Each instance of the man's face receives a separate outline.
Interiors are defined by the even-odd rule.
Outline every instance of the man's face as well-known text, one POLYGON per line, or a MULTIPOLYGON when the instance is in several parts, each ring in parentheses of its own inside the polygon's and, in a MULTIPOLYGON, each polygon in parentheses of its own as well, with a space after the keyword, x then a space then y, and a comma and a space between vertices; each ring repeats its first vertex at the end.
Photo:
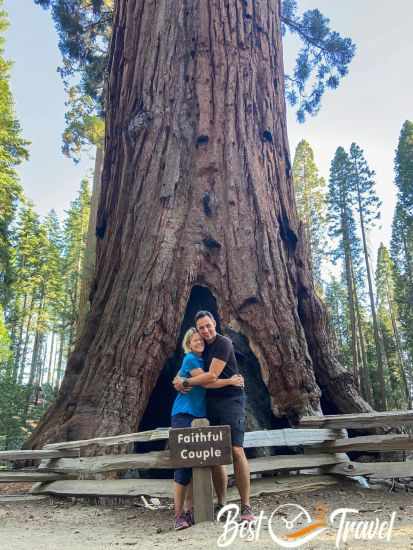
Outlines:
POLYGON ((216 335, 216 322, 208 316, 200 317, 196 322, 196 327, 198 331, 201 336, 207 343, 211 342, 215 339, 216 335))

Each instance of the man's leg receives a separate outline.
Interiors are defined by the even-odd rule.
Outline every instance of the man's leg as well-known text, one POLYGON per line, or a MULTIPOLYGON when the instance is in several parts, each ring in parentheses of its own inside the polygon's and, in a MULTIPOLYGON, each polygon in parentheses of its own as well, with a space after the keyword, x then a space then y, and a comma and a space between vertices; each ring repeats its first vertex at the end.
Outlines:
POLYGON ((214 488, 217 496, 218 504, 224 505, 226 501, 228 477, 225 465, 212 466, 212 476, 214 488))
POLYGON ((244 447, 234 446, 232 447, 233 459, 234 471, 236 483, 240 495, 241 503, 241 507, 245 505, 250 505, 249 498, 250 500, 250 471, 248 461, 245 454, 244 447))
MULTIPOLYGON (((224 505, 226 501, 228 478, 226 467, 223 465, 211 466, 212 479, 215 491, 217 498, 218 504, 224 505)), ((207 417, 209 421, 211 426, 218 425, 222 425, 220 417, 215 414, 213 408, 214 403, 207 400, 207 417)))

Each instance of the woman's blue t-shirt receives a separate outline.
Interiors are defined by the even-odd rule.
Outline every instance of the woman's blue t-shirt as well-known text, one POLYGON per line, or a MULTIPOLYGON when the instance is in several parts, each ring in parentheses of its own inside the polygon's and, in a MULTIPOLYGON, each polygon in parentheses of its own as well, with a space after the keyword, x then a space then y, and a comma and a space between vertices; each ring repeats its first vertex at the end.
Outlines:
MULTIPOLYGON (((185 393, 178 393, 175 399, 172 410, 171 415, 172 416, 179 413, 186 413, 198 417, 206 417, 206 389, 200 386, 193 386, 189 392, 185 393)), ((204 367, 204 362, 202 358, 191 352, 190 352, 185 355, 181 368, 178 373, 178 375, 184 378, 189 378, 191 370, 204 367)))

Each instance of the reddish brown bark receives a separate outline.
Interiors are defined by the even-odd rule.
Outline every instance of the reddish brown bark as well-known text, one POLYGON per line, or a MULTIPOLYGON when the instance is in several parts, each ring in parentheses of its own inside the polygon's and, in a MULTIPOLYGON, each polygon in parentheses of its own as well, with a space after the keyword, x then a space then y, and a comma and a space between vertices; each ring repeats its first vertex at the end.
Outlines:
POLYGON ((76 349, 70 357, 58 400, 41 422, 29 445, 39 446, 47 441, 84 438, 136 430, 166 359, 174 352, 191 289, 196 285, 206 286, 216 298, 222 324, 246 336, 259 363, 276 417, 320 413, 320 392, 316 377, 327 396, 342 411, 371 410, 354 389, 351 376, 336 361, 328 333, 325 310, 315 294, 307 259, 307 251, 299 230, 292 185, 286 125, 279 5, 272 0, 238 1, 210 0, 147 2, 118 0, 116 4, 109 79, 104 168, 97 223, 98 234, 95 289, 90 311, 76 349))

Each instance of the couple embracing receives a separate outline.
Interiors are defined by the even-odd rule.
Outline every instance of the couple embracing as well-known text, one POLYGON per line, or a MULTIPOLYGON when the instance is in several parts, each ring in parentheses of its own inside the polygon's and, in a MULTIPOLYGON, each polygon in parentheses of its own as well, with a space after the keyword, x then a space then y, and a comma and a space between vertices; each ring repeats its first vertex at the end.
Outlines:
MULTIPOLYGON (((171 428, 190 427, 193 419, 207 417, 211 425, 229 425, 231 430, 232 449, 235 478, 241 501, 241 521, 254 522, 255 518, 250 505, 250 476, 248 462, 243 448, 245 424, 245 408, 246 400, 243 377, 240 375, 231 340, 217 333, 215 319, 209 311, 199 311, 195 317, 195 327, 188 330, 184 336, 183 345, 185 356, 181 367, 173 382, 175 389, 179 392, 174 402, 171 414, 171 428)), ((194 523, 192 509, 192 468, 181 468, 174 471, 175 530, 188 528, 194 523)), ((218 502, 216 509, 217 514, 225 504, 228 478, 225 465, 212 467, 212 478, 218 502)))

